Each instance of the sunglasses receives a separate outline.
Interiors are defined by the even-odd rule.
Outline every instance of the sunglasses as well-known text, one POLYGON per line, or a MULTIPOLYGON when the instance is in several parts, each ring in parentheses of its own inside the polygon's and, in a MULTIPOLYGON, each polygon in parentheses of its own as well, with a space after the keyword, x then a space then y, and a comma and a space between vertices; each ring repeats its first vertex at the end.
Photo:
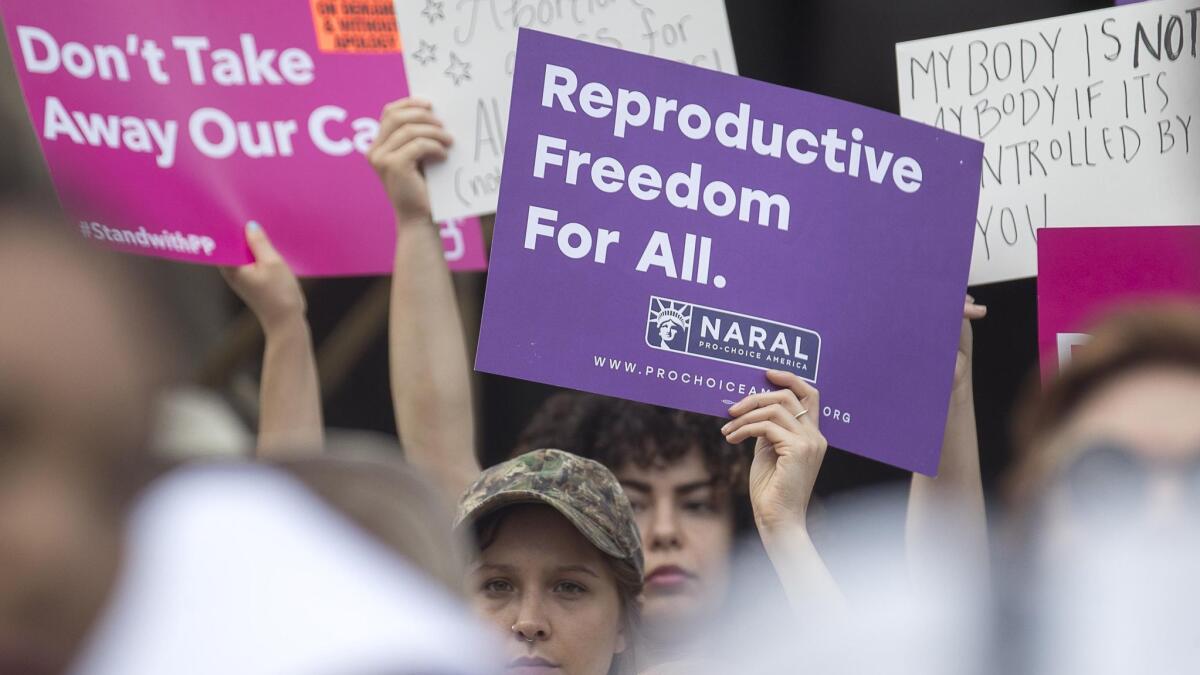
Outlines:
POLYGON ((1058 482, 1066 488, 1072 506, 1083 514, 1101 514, 1127 516, 1145 511, 1150 502, 1155 483, 1165 477, 1180 481, 1186 507, 1200 514, 1200 451, 1187 460, 1158 461, 1145 459, 1134 447, 1111 441, 1101 441, 1084 447, 1075 453, 1076 459, 1062 470, 1058 482))

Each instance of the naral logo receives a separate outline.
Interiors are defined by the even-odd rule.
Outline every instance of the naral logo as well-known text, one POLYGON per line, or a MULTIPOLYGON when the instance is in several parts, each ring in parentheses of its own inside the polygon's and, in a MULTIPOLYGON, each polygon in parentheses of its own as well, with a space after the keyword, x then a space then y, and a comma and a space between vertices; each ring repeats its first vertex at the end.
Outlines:
POLYGON ((814 331, 773 321, 699 305, 652 296, 650 300, 645 338, 648 347, 765 370, 770 369, 790 371, 811 382, 816 383, 821 341, 820 336, 814 331))

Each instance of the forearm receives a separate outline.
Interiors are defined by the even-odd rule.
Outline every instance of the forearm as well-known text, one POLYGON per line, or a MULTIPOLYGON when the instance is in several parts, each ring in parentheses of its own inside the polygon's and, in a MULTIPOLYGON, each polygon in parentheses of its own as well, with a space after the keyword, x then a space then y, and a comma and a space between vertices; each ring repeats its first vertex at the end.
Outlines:
POLYGON ((804 615, 825 616, 830 612, 840 612, 845 610, 845 600, 839 588, 813 543, 805 527, 798 525, 780 527, 760 528, 764 547, 782 585, 789 602, 795 611, 804 615))
POLYGON ((949 552, 966 555, 965 561, 986 564, 988 556, 987 524, 981 475, 972 382, 969 376, 953 392, 949 408, 937 478, 913 474, 907 512, 906 539, 910 567, 915 570, 944 562, 949 552))
POLYGON ((260 401, 258 451, 260 457, 268 458, 320 452, 324 441, 320 392, 311 335, 308 324, 302 314, 279 325, 267 328, 260 388, 260 401))
POLYGON ((389 331, 390 372, 396 423, 408 460, 431 475, 455 499, 479 474, 480 469, 474 450, 474 420, 470 386, 470 370, 463 329, 449 270, 445 264, 441 238, 432 220, 422 223, 402 223, 398 229, 390 308, 389 331))

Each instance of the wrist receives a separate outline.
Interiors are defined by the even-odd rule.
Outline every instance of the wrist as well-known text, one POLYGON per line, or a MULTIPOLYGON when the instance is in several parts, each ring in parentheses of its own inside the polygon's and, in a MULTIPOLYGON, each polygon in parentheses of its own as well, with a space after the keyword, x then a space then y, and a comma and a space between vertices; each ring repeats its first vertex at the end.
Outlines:
POLYGON ((434 223, 430 208, 421 206, 414 206, 416 207, 395 208, 396 224, 398 230, 403 231, 407 229, 428 227, 433 225, 434 223))
POLYGON ((755 522, 758 530, 765 544, 772 541, 788 539, 799 536, 804 538, 808 537, 806 511, 781 513, 755 514, 755 522))
POLYGON ((406 224, 401 224, 401 220, 398 215, 396 243, 396 255, 398 260, 409 255, 414 251, 420 251, 423 258, 428 257, 429 261, 435 257, 441 262, 444 258, 444 245, 439 229, 427 214, 421 219, 409 219, 406 224))
POLYGON ((260 318, 264 334, 268 340, 276 340, 300 337, 306 339, 311 339, 304 307, 260 318))
POLYGON ((803 519, 788 521, 783 521, 759 527, 759 533, 765 550, 772 559, 782 556, 787 556, 800 547, 807 547, 812 545, 810 536, 806 523, 803 519))

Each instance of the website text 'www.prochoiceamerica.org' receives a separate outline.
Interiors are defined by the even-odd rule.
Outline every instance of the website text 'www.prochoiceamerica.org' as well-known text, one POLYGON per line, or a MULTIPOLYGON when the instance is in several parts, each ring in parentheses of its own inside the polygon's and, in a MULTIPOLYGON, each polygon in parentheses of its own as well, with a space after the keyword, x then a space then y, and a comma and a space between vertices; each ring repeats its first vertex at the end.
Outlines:
MULTIPOLYGON (((636 362, 599 355, 592 356, 594 367, 638 377, 646 377, 700 387, 733 395, 739 399, 750 395, 773 390, 769 387, 758 387, 701 374, 649 365, 644 366, 636 362)), ((821 406, 820 415, 827 420, 847 425, 851 425, 852 413, 848 410, 843 410, 838 407, 826 404, 821 406)), ((730 405, 736 401, 726 398, 722 402, 730 405)))
POLYGON ((638 363, 599 355, 594 355, 593 360, 594 367, 644 377, 659 379, 724 392, 741 397, 771 390, 766 387, 758 387, 741 382, 737 382, 691 372, 648 365, 643 366, 638 363))

